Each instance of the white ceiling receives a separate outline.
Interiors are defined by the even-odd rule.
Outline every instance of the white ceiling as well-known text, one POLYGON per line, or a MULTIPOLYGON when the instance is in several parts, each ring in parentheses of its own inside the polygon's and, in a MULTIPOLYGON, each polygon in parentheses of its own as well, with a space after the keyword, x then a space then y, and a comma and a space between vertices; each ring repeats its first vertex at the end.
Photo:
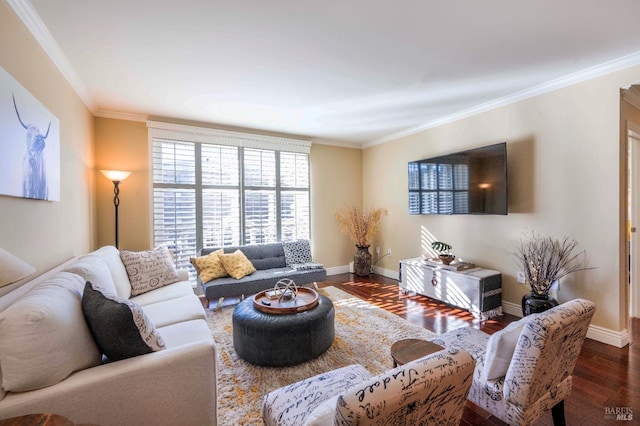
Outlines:
POLYGON ((368 145, 543 91, 572 80, 640 63, 640 0, 482 0, 429 1, 425 0, 328 0, 315 2, 302 0, 164 0, 7 0, 54 60, 95 115, 107 117, 176 119, 290 134, 312 140, 327 140, 368 145))

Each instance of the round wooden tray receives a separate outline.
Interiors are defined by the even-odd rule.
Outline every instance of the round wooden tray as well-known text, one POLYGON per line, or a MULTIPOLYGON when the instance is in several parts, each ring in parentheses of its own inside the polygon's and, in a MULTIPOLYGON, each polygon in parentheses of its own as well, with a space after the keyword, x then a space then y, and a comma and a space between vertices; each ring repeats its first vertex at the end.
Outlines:
POLYGON ((266 313, 277 314, 289 314, 301 312, 314 308, 318 304, 319 298, 318 294, 315 290, 305 287, 299 287, 297 296, 295 299, 287 301, 280 301, 277 299, 269 299, 265 294, 273 289, 263 291, 255 295, 253 299, 253 304, 256 309, 266 313), (269 302, 271 305, 265 305, 264 301, 269 302))

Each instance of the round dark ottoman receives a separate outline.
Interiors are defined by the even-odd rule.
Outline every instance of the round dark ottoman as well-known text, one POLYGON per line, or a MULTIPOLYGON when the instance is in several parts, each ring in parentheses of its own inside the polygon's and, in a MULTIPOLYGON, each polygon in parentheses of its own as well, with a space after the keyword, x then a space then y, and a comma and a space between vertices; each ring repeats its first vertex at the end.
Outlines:
POLYGON ((334 309, 331 300, 319 294, 319 302, 317 306, 307 311, 290 314, 273 314, 261 312, 254 307, 252 297, 246 299, 236 306, 233 313, 233 342, 236 353, 243 359, 255 365, 277 367, 298 364, 313 359, 327 350, 331 345, 334 339, 334 309))

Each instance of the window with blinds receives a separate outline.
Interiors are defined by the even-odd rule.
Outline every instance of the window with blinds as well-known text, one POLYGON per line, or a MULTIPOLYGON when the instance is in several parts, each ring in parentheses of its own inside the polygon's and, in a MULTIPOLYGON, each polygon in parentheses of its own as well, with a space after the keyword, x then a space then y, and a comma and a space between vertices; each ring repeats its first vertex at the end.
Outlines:
POLYGON ((150 136, 152 148, 153 202, 153 228, 154 246, 166 245, 173 252, 176 267, 189 269, 191 279, 195 280, 196 275, 189 261, 203 247, 220 247, 247 244, 266 243, 299 238, 310 239, 309 154, 304 152, 290 152, 283 149, 265 149, 260 147, 244 146, 235 138, 227 138, 228 146, 219 138, 212 142, 175 140, 150 136))

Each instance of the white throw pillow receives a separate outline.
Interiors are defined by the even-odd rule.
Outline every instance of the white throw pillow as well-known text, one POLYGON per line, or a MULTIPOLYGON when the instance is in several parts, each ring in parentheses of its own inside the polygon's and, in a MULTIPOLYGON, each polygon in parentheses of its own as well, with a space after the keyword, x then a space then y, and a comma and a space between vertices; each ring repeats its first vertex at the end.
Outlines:
POLYGON ((0 314, 0 368, 2 372, 2 386, 6 392, 27 391, 53 385, 61 381, 74 372, 99 365, 101 361, 101 355, 85 321, 82 311, 81 300, 85 280, 78 275, 67 272, 60 272, 36 286, 17 300, 0 314))
POLYGON ((95 286, 99 288, 102 293, 114 296, 118 294, 110 270, 106 263, 101 257, 92 255, 87 255, 74 262, 68 267, 63 270, 80 275, 85 281, 89 281, 95 286))
POLYGON ((120 256, 127 272, 131 286, 131 296, 136 296, 179 281, 179 277, 170 253, 166 247, 159 247, 153 250, 135 252, 124 250, 120 252, 120 256))
POLYGON ((131 298, 131 286, 127 272, 121 259, 119 250, 113 246, 104 246, 90 254, 90 256, 98 256, 103 259, 109 268, 117 291, 117 296, 127 299, 131 298))
POLYGON ((517 321, 511 323, 505 328, 494 333, 489 337, 485 353, 483 375, 486 380, 493 380, 505 376, 514 353, 517 342, 528 317, 525 317, 517 321))

